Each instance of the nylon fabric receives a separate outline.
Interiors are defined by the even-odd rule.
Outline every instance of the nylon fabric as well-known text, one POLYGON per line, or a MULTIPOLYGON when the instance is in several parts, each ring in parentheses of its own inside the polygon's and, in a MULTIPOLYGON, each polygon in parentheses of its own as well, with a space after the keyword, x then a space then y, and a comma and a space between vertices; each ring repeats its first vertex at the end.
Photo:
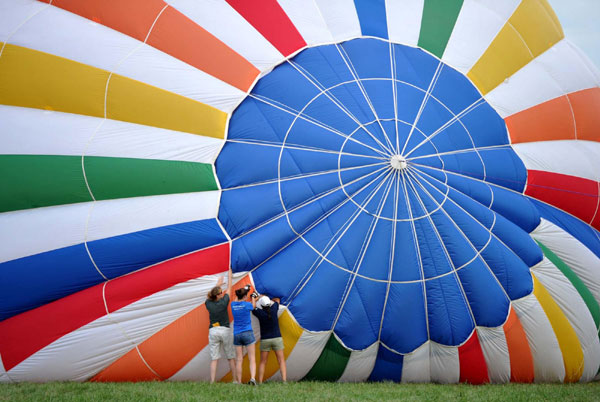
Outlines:
POLYGON ((316 2, 300 3, 293 0, 279 0, 278 3, 290 19, 292 23, 300 33, 307 45, 315 45, 321 43, 333 42, 334 40, 322 16, 319 8, 316 2))
POLYGON ((226 260, 228 249, 227 245, 211 248, 171 260, 109 282, 105 288, 102 283, 40 307, 4 320, 0 324, 3 329, 0 333, 2 337, 1 350, 5 366, 10 369, 31 355, 67 333, 71 332, 95 320, 158 291, 199 276, 223 271, 223 264, 226 260), (171 268, 174 274, 167 277, 161 274, 164 267, 171 268), (145 284, 142 288, 134 285, 138 280, 145 284), (105 308, 104 296, 108 302, 105 308))
POLYGON ((360 351, 352 351, 349 358, 348 362, 342 375, 338 381, 341 382, 356 382, 368 380, 370 373, 372 372, 377 356, 378 344, 373 344, 367 349, 360 351))
POLYGON ((360 24, 354 4, 354 0, 314 0, 318 7, 321 15, 326 23, 331 35, 335 41, 341 41, 360 36, 361 32, 360 24))
POLYGON ((542 243, 538 243, 542 249, 546 258, 551 261, 553 265, 559 269, 571 283, 575 288, 585 303, 593 318, 597 331, 600 327, 600 307, 589 290, 582 281, 573 271, 570 267, 566 264, 551 250, 542 243))
MULTIPOLYGON (((232 268, 237 288, 250 283, 259 292, 281 300, 280 321, 289 380, 436 382, 441 383, 568 382, 592 380, 600 365, 600 211, 597 138, 600 72, 566 37, 547 0, 316 0, 305 2, 286 0, 133 0, 129 1, 13 0, 0 4, 0 169, 5 190, 0 199, 0 369, 0 381, 203 381, 211 377, 204 295, 227 270, 232 268)), ((272 353, 265 372, 267 381, 283 380, 272 353)), ((217 380, 228 383, 233 378, 225 359, 217 363, 217 380)), ((249 380, 248 356, 244 357, 242 382, 249 380)), ((258 322, 252 322, 253 333, 259 339, 258 322)))
POLYGON ((564 361, 565 375, 564 382, 577 382, 580 378, 583 372, 584 358, 581 345, 573 328, 546 288, 537 279, 534 274, 534 294, 539 301, 552 326, 557 338, 564 361))
POLYGON ((477 331, 474 331, 470 338, 462 345, 458 348, 460 365, 460 382, 464 382, 472 384, 481 384, 489 382, 488 369, 480 343, 477 331))
POLYGON ((0 255, 0 263, 61 248, 79 244, 84 241, 92 241, 167 225, 215 218, 220 192, 212 192, 189 193, 160 196, 141 197, 73 204, 23 211, 16 211, 0 215, 1 226, 7 230, 0 237, 2 243, 6 246, 0 255), (27 243, 21 242, 21 236, 31 240, 27 243), (18 231, 19 237, 11 235, 18 231))
POLYGON ((600 124, 600 118, 595 112, 600 105, 600 88, 592 88, 574 92, 550 100, 526 110, 520 112, 506 118, 507 126, 511 134, 511 141, 515 143, 541 141, 551 141, 573 139, 592 141, 600 141, 595 128, 600 124))
POLYGON ((596 279, 599 273, 596 267, 600 266, 600 259, 589 249, 563 228, 549 221, 544 219, 536 230, 532 233, 532 237, 546 246, 574 271, 577 276, 591 292, 596 302, 600 302, 600 287, 598 287, 596 279))
POLYGON ((467 74, 481 92, 485 95, 505 80, 560 40, 564 38, 564 34, 555 14, 548 4, 546 0, 523 0, 483 54, 467 74))
POLYGON ((525 332, 523 326, 516 313, 514 308, 511 308, 507 321, 503 327, 503 331, 506 339, 506 343, 510 359, 510 380, 516 382, 531 383, 534 379, 534 366, 531 349, 525 332))
POLYGON ((123 275, 170 259, 191 252, 225 242, 226 240, 216 220, 207 220, 171 225, 110 237, 29 256, 2 263, 2 309, 0 316, 4 319, 64 297, 89 288, 108 279, 117 278, 123 275), (36 290, 31 294, 24 294, 20 291, 24 287, 36 290), (92 255, 94 263, 89 259, 92 255), (45 267, 44 271, 38 268, 45 267))
POLYGON ((418 45, 423 48, 429 51, 441 59, 463 4, 463 0, 439 1, 441 0, 425 0, 424 3, 423 15, 418 45))
POLYGON ((464 0, 442 58, 444 62, 454 67, 462 73, 467 73, 488 47, 519 4, 521 0, 512 0, 499 2, 491 1, 464 0))
POLYGON ((303 379, 306 381, 337 381, 342 375, 349 361, 351 352, 345 348, 335 337, 336 336, 332 334, 329 339, 319 358, 311 369, 303 379))
POLYGON ((582 359, 579 363, 581 367, 581 373, 578 381, 590 381, 597 373, 600 362, 600 345, 597 334, 597 327, 582 298, 575 288, 569 281, 565 280, 565 276, 547 258, 534 269, 536 277, 543 285, 556 303, 568 321, 577 337, 583 354, 582 359))
MULTIPOLYGON (((198 305, 190 311, 178 317, 169 324, 153 334, 96 375, 90 380, 101 382, 126 381, 132 371, 141 370, 142 376, 146 373, 159 380, 169 379, 183 367, 207 345, 208 335, 209 330, 206 324, 208 320, 208 312, 205 306, 205 297, 198 298, 194 298, 198 305), (179 345, 176 339, 189 338, 194 340, 183 345, 179 345)), ((250 281, 244 278, 233 278, 234 283, 233 288, 240 288, 250 281)), ((213 287, 215 282, 204 287, 207 291, 213 287)), ((211 359, 207 359, 206 364, 211 359)))
MULTIPOLYGON (((310 370, 318 359, 328 340, 330 334, 326 332, 311 333, 304 331, 299 338, 294 348, 289 355, 286 361, 288 370, 287 371, 288 381, 300 381, 310 370)), ((275 381, 281 378, 279 372, 271 378, 275 381)))
POLYGON ((509 222, 517 222, 525 228, 536 227, 539 219, 529 201, 515 193, 482 184, 486 195, 495 197, 494 208, 511 220, 488 215, 485 207, 464 198, 452 188, 458 186, 434 169, 440 168, 521 191, 527 170, 509 147, 506 126, 464 76, 420 50, 375 39, 364 39, 306 49, 262 78, 232 117, 227 142, 216 162, 216 171, 223 189, 219 218, 232 240, 232 263, 235 271, 250 270, 260 292, 281 296, 301 325, 313 331, 333 331, 352 350, 364 350, 380 339, 395 352, 410 353, 429 338, 444 345, 462 345, 476 325, 497 326, 504 323, 510 300, 529 294, 532 286, 528 268, 541 260, 541 252, 527 234, 509 222), (414 170, 395 172, 386 167, 386 155, 403 154, 415 161, 414 170), (318 297, 324 304, 320 315, 308 314, 303 306, 318 297), (332 284, 331 292, 323 295, 314 284, 324 281, 332 284), (396 327, 409 324, 417 329, 397 337, 396 327), (288 266, 286 277, 273 281, 282 265, 288 266), (359 335, 354 328, 364 322, 371 329, 359 335), (491 298, 498 308, 480 308, 491 298), (392 307, 400 304, 414 307, 401 311, 392 307), (481 149, 489 147, 503 147, 500 152, 481 149), (486 135, 476 135, 486 126, 486 135), (407 269, 393 269, 403 263, 407 269))
POLYGON ((600 237, 597 230, 585 223, 569 214, 562 211, 548 204, 532 199, 531 200, 540 212, 541 217, 557 226, 575 238, 591 251, 596 257, 600 258, 600 237))
POLYGON ((224 144, 222 140, 148 126, 88 116, 57 112, 49 112, 44 110, 0 105, 0 128, 4 134, 0 139, 1 155, 35 155, 92 156, 137 159, 152 159, 164 161, 176 161, 212 163, 218 154, 219 148, 224 144))
POLYGON ((267 71, 275 64, 281 62, 282 54, 235 10, 226 1, 218 2, 211 0, 199 0, 191 2, 187 0, 168 0, 167 3, 222 42, 240 56, 250 62, 253 67, 248 70, 247 84, 251 84, 253 80, 260 71, 267 71))
POLYGON ((529 172, 534 171, 542 172, 547 175, 552 174, 571 176, 578 178, 596 182, 600 181, 600 162, 594 156, 600 149, 600 143, 588 141, 572 140, 561 140, 557 141, 547 141, 531 143, 524 143, 512 145, 522 160, 529 172), (559 158, 561 155, 566 163, 560 163, 559 158))
POLYGON ((513 307, 526 335, 532 357, 534 373, 533 378, 534 382, 560 382, 564 381, 566 372, 563 358, 557 337, 549 320, 545 312, 534 293, 513 303, 513 307))
MULTIPOLYGON (((230 112, 245 94, 238 89, 170 54, 165 53, 143 42, 145 35, 139 40, 118 31, 84 18, 58 7, 46 7, 22 25, 9 39, 12 44, 48 53, 81 63, 106 70, 205 103, 225 112, 230 112)), ((10 8, 4 12, 8 18, 17 18, 18 8, 10 8)), ((18 22, 25 21, 21 17, 18 22)), ((131 18, 127 23, 133 23, 131 18)))
POLYGON ((431 381, 431 359, 430 361, 431 349, 431 342, 426 342, 410 353, 404 356, 402 371, 402 383, 422 383, 431 381))
POLYGON ((562 39, 512 75, 509 79, 504 81, 485 96, 503 118, 567 94, 599 86, 600 82, 600 75, 596 66, 567 39, 562 39))
POLYGON ((2 177, 3 185, 7 190, 0 201, 0 208, 2 212, 90 201, 99 200, 166 194, 217 190, 212 168, 209 164, 143 159, 110 158, 89 156, 84 158, 76 156, 48 155, 2 155, 0 159, 0 168, 10 173, 2 177))
POLYGON ((380 345, 374 367, 369 378, 370 381, 393 381, 398 382, 401 380, 404 355, 393 352, 383 346, 380 345))
POLYGON ((386 11, 388 34, 390 40, 396 43, 402 43, 411 46, 416 46, 418 42, 422 20, 424 3, 424 0, 415 0, 405 1, 401 3, 393 0, 386 0, 386 11))
POLYGON ((306 44, 300 35, 276 0, 266 0, 262 2, 259 9, 250 3, 239 0, 225 0, 266 38, 285 56, 287 56, 300 48, 304 47, 306 44))
POLYGON ((435 342, 431 342, 429 347, 430 357, 430 381, 437 382, 444 384, 449 383, 457 383, 460 378, 460 365, 458 349, 457 347, 449 347, 441 345, 435 342))
POLYGON ((142 0, 137 0, 128 4, 110 3, 106 5, 104 1, 92 0, 83 5, 76 1, 69 0, 53 1, 53 6, 60 7, 140 40, 144 41, 160 50, 188 63, 244 91, 249 87, 258 72, 252 65, 200 26, 195 24, 183 14, 171 7, 166 7, 167 3, 161 0, 153 0, 150 4, 142 0), (201 43, 204 48, 212 54, 212 59, 205 58, 193 50, 193 43, 201 43), (186 42, 176 40, 182 35, 191 39, 186 42), (135 18, 125 18, 124 15, 135 15, 135 18))
POLYGON ((387 34, 388 30, 386 20, 386 4, 385 0, 368 1, 362 0, 354 0, 357 13, 360 22, 362 34, 368 36, 374 36, 386 39, 389 38, 387 34))
POLYGON ((7 44, 0 59, 0 71, 3 71, 0 87, 4 89, 0 97, 0 103, 8 105, 28 107, 108 118, 219 138, 224 138, 226 114, 210 106, 158 88, 97 68, 89 66, 52 55, 18 46, 7 44))
MULTIPOLYGON (((31 356, 13 369, 19 379, 30 373, 39 381, 64 381, 68 378, 73 378, 77 381, 88 380, 132 349, 132 345, 140 344, 169 324, 190 311, 197 306, 199 292, 204 295, 213 286, 217 279, 214 274, 183 282, 138 300, 133 300, 132 304, 110 314, 99 318, 88 324, 73 331, 44 348, 41 352, 31 356), (139 325, 139 309, 153 312, 152 319, 139 325), (108 353, 98 354, 95 347, 99 347, 108 353), (85 356, 85 363, 78 359, 85 356)), ((149 372, 153 374, 144 363, 140 361, 149 372)), ((133 349, 139 358, 137 350, 133 349)))
POLYGON ((511 363, 509 354, 509 350, 505 333, 502 328, 495 328, 477 327, 477 334, 486 365, 490 383, 506 383, 510 381, 511 377, 511 363))

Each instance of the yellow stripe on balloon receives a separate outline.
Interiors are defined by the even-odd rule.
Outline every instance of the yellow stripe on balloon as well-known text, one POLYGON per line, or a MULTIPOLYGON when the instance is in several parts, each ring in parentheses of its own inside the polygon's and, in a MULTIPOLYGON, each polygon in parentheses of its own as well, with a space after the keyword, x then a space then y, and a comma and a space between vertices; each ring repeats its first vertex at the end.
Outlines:
POLYGON ((583 372, 584 364, 584 357, 580 342, 575 331, 562 311, 550 294, 537 278, 532 273, 534 284, 534 293, 541 305, 548 318, 553 329, 559 344, 563 358, 565 369, 565 377, 564 382, 578 382, 583 372))
POLYGON ((109 72, 42 52, 14 45, 6 44, 0 59, 0 104, 50 110, 94 116, 104 116, 104 94, 109 72))
POLYGON ((562 28, 554 12, 546 0, 523 0, 519 6, 478 61, 470 70, 467 75, 481 92, 485 95, 527 64, 565 37, 562 28))
POLYGON ((43 52, 14 45, 7 44, 0 58, 0 104, 58 111, 104 118, 105 96, 106 91, 106 118, 218 138, 224 138, 227 114, 213 107, 165 90, 94 67, 43 52))
MULTIPOLYGON (((303 332, 303 330, 295 321, 288 310, 285 310, 279 317, 279 322, 281 334, 284 342, 284 358, 287 360, 303 332)), ((270 352, 265 370, 264 380, 268 379, 280 369, 274 353, 270 352)), ((245 355, 242 367, 243 367, 242 382, 247 382, 250 378, 248 357, 245 355)), ((257 342, 255 347, 256 352, 257 378, 258 376, 258 366, 260 359, 260 342, 257 342)), ((223 382, 230 382, 232 378, 230 372, 220 380, 223 382)))

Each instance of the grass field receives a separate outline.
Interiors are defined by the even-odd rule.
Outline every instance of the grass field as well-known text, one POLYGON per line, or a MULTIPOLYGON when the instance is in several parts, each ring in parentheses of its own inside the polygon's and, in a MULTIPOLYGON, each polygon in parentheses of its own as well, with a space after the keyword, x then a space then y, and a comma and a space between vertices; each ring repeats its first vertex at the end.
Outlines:
POLYGON ((150 382, 148 383, 51 383, 41 384, 25 383, 0 385, 0 401, 118 401, 122 400, 143 401, 164 401, 169 400, 184 401, 199 400, 218 401, 225 400, 248 401, 263 400, 278 401, 345 400, 378 401, 382 400, 481 401, 546 401, 550 400, 571 401, 600 401, 600 382, 584 384, 519 384, 474 386, 462 384, 458 385, 371 383, 349 384, 317 382, 279 383, 268 383, 255 387, 246 385, 197 383, 189 382, 150 382))

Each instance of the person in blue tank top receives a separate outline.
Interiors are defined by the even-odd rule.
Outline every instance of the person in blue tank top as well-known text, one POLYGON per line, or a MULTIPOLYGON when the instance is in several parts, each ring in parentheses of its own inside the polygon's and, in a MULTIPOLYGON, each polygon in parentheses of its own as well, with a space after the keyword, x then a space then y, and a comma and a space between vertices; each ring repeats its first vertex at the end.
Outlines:
POLYGON ((233 341, 236 351, 236 378, 241 381, 242 375, 243 347, 246 346, 250 369, 251 378, 249 382, 250 385, 256 385, 255 377, 256 373, 255 348, 255 339, 251 323, 251 311, 255 308, 256 296, 254 292, 250 298, 251 302, 247 301, 251 286, 247 285, 246 287, 235 290, 237 300, 230 303, 233 317, 234 337, 233 341))
POLYGON ((260 345, 260 359, 258 377, 259 383, 262 383, 269 352, 274 350, 280 369, 281 376, 284 383, 287 380, 286 365, 284 354, 284 345, 282 336, 280 330, 278 318, 279 298, 270 299, 267 295, 262 295, 256 303, 257 307, 251 312, 258 318, 260 325, 260 332, 261 336, 260 345))

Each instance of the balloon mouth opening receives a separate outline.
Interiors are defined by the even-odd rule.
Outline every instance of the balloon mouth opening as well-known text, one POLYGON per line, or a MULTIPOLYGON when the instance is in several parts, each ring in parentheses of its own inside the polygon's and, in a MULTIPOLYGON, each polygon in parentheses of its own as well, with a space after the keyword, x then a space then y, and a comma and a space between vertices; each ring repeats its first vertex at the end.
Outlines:
POLYGON ((392 168, 396 170, 401 171, 407 168, 408 167, 408 163, 406 159, 401 155, 393 155, 390 159, 389 163, 392 168))

